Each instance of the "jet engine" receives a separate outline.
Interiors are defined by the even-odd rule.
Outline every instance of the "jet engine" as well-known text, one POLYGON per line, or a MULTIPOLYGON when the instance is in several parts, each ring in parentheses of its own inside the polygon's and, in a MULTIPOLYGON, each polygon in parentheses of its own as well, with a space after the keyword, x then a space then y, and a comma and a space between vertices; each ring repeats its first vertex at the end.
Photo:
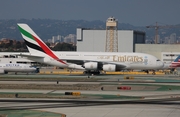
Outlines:
POLYGON ((107 65, 103 65, 103 70, 108 72, 112 72, 116 71, 116 65, 110 64, 105 64, 107 65))
POLYGON ((96 62, 88 62, 83 64, 85 65, 83 67, 87 70, 97 70, 98 66, 98 63, 96 62))

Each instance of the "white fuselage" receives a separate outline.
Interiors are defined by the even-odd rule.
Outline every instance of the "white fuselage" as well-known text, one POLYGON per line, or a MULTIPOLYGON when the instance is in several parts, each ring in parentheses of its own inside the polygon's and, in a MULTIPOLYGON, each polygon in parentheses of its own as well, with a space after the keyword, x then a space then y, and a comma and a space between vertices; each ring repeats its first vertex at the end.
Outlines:
MULTIPOLYGON (((99 62, 105 64, 113 64, 121 66, 122 65, 127 66, 121 69, 136 69, 140 70, 153 69, 160 69, 164 66, 163 62, 160 61, 155 57, 151 55, 142 53, 132 53, 108 52, 54 52, 59 58, 60 59, 67 63, 68 64, 64 64, 48 56, 44 55, 45 58, 44 59, 40 58, 32 58, 32 60, 45 63, 51 65, 55 65, 55 66, 71 68, 80 69, 85 69, 80 65, 74 64, 74 62, 81 61, 85 63, 88 62, 94 62, 92 61, 99 62), (73 62, 67 62, 69 61, 75 61, 73 62)), ((38 56, 40 56, 39 54, 38 56)))
POLYGON ((0 73, 11 72, 34 72, 38 69, 34 67, 29 66, 31 65, 25 64, 11 63, 0 63, 0 73))

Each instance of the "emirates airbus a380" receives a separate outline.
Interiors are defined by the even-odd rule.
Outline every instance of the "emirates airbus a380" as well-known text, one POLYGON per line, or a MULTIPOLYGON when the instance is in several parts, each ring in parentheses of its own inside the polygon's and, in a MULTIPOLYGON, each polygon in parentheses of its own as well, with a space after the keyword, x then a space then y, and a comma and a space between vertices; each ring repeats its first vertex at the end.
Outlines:
POLYGON ((85 73, 89 74, 93 73, 100 74, 100 71, 106 71, 108 72, 126 70, 154 70, 163 68, 164 64, 158 59, 156 57, 149 54, 141 53, 137 53, 117 52, 70 52, 68 51, 64 52, 64 51, 60 52, 52 51, 37 35, 27 24, 20 23, 19 22, 18 27, 30 53, 30 55, 22 55, 20 56, 25 56, 29 59, 38 62, 50 65, 57 66, 62 68, 79 69, 85 70, 85 73))

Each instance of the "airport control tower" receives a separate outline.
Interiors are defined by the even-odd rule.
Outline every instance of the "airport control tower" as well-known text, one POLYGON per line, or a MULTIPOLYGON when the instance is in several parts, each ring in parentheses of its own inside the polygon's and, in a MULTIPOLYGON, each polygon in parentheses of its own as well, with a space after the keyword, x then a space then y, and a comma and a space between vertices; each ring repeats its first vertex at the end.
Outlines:
POLYGON ((106 44, 105 51, 108 52, 118 52, 118 23, 117 19, 116 19, 113 17, 109 17, 106 22, 106 44))

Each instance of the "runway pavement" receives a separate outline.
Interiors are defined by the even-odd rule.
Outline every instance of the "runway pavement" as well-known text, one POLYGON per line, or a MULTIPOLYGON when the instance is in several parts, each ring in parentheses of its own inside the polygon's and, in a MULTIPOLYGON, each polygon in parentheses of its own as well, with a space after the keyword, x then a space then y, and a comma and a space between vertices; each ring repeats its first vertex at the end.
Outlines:
POLYGON ((116 103, 102 102, 101 103, 97 102, 74 102, 68 101, 68 103, 66 102, 60 101, 52 102, 52 100, 49 101, 47 100, 43 102, 37 102, 37 98, 35 102, 28 102, 28 98, 27 101, 21 102, 0 102, 0 108, 1 112, 8 110, 22 110, 27 109, 44 111, 49 112, 62 113, 66 115, 68 117, 110 117, 122 117, 120 116, 129 117, 179 117, 180 109, 180 103, 179 101, 171 102, 149 102, 145 103, 135 102, 124 102, 120 103, 119 101, 116 101, 116 103))
POLYGON ((58 113, 62 113, 66 115, 66 117, 129 117, 179 117, 180 109, 180 91, 179 89, 180 85, 179 83, 180 77, 171 75, 167 76, 135 75, 133 80, 128 80, 124 79, 124 75, 93 76, 92 79, 96 79, 96 81, 80 81, 74 81, 74 79, 81 79, 86 77, 82 76, 74 75, 76 76, 68 75, 45 75, 47 76, 39 75, 29 75, 24 80, 25 75, 5 75, 6 77, 0 75, 0 93, 3 94, 39 94, 45 94, 58 95, 62 95, 66 92, 81 92, 81 95, 85 96, 89 96, 91 98, 73 99, 68 99, 32 98, 0 98, 0 113, 9 110, 31 109, 34 110, 46 111, 58 113), (99 84, 105 87, 107 90, 102 90, 99 88, 96 90, 67 90, 27 89, 3 89, 2 86, 6 84, 26 84, 49 85, 57 85, 57 79, 59 79, 61 85, 74 85, 83 84, 88 86, 88 84, 99 84), (122 84, 126 84, 126 86, 131 86, 132 90, 117 90, 117 85, 118 86, 122 86, 122 84), (63 78, 72 79, 67 81, 66 80, 62 80, 63 78), (46 79, 52 78, 52 81, 46 79), (116 87, 112 90, 108 90, 114 87, 116 87), (20 79, 20 82, 15 80, 20 79), (46 78, 44 81, 42 77, 46 78), (35 77, 32 80, 31 77, 35 77), (133 97, 139 97, 137 98, 131 98, 133 97), (156 86, 154 89, 154 84, 156 86))

